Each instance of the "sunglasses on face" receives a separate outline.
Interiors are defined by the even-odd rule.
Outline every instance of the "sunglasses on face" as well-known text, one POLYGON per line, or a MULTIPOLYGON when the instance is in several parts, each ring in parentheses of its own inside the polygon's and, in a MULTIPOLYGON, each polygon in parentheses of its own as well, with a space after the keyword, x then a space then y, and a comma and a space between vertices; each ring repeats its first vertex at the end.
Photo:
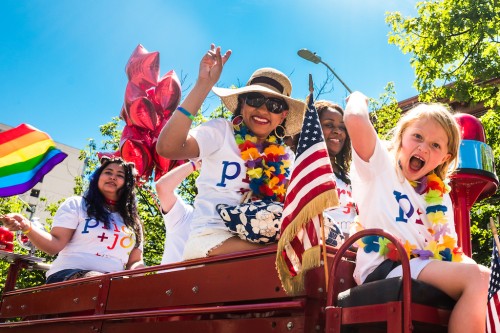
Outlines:
POLYGON ((247 105, 253 107, 257 108, 265 104, 268 111, 275 114, 279 114, 288 109, 287 103, 283 100, 278 98, 270 97, 266 97, 259 93, 251 93, 244 96, 244 100, 247 105))

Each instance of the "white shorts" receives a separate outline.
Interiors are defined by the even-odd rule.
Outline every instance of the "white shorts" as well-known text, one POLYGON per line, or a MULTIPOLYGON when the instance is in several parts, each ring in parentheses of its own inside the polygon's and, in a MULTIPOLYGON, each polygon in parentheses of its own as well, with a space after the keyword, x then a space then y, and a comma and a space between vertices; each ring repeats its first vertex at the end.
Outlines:
POLYGON ((202 233, 190 234, 185 246, 183 254, 183 260, 195 259, 200 258, 204 258, 208 256, 209 252, 219 246, 228 239, 235 236, 235 235, 228 230, 218 229, 213 228, 213 229, 204 229, 202 233))
MULTIPOLYGON (((419 258, 414 258, 410 260, 410 268, 411 276, 413 279, 417 279, 420 273, 426 266, 428 264, 434 260, 434 259, 423 260, 419 258)), ((402 265, 400 265, 395 268, 387 275, 386 279, 394 277, 397 277, 402 276, 402 265)))

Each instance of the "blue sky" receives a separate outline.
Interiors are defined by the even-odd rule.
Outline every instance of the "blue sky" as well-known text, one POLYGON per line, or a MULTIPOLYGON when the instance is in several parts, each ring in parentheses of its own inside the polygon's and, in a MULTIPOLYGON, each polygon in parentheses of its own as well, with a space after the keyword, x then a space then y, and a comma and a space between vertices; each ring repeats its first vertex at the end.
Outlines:
MULTIPOLYGON (((234 51, 217 85, 225 87, 244 84, 254 70, 261 67, 274 67, 290 75, 293 85, 293 97, 304 99, 308 93, 308 73, 312 74, 317 84, 326 78, 326 66, 309 62, 297 56, 297 50, 307 48, 315 52, 332 67, 351 89, 361 91, 371 97, 378 97, 388 82, 394 81, 398 99, 403 100, 417 94, 413 86, 414 72, 409 63, 410 56, 402 54, 396 46, 387 44, 389 28, 385 22, 385 12, 398 11, 407 16, 415 16, 415 1, 403 0, 273 0, 219 0, 215 1, 163 0, 32 0, 28 1, 2 0, 0 4, 0 91, 1 101, 0 122, 12 126, 28 123, 50 134, 54 140, 82 150, 92 137, 100 144, 99 126, 119 115, 127 82, 125 66, 132 52, 141 43, 148 51, 160 51, 160 76, 173 69, 180 76, 185 76, 184 95, 196 78, 200 59, 212 43, 234 51)), ((334 84, 334 91, 321 97, 341 104, 347 93, 337 80, 334 84)), ((209 96, 204 106, 208 111, 220 103, 214 96, 209 96)))

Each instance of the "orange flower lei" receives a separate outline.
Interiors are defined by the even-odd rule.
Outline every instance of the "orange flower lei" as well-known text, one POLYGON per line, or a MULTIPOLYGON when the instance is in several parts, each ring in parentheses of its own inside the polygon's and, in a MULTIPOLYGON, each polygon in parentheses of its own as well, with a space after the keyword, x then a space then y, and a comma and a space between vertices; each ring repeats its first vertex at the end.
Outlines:
POLYGON ((236 142, 241 152, 241 156, 244 161, 247 168, 247 176, 250 181, 249 186, 255 197, 263 199, 269 199, 275 201, 283 202, 286 191, 285 184, 286 178, 289 174, 290 160, 289 154, 285 152, 285 148, 274 134, 269 136, 263 144, 257 144, 257 138, 243 122, 238 125, 233 125, 236 142))

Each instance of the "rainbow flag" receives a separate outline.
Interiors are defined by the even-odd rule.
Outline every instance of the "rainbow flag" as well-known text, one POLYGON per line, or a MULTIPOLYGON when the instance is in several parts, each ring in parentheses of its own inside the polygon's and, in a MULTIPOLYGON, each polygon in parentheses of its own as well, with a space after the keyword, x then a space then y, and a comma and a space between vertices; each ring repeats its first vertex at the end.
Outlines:
POLYGON ((6 197, 24 193, 34 186, 50 171, 67 157, 65 153, 56 148, 54 143, 49 135, 27 124, 22 124, 17 127, 0 133, 0 197, 6 197))

